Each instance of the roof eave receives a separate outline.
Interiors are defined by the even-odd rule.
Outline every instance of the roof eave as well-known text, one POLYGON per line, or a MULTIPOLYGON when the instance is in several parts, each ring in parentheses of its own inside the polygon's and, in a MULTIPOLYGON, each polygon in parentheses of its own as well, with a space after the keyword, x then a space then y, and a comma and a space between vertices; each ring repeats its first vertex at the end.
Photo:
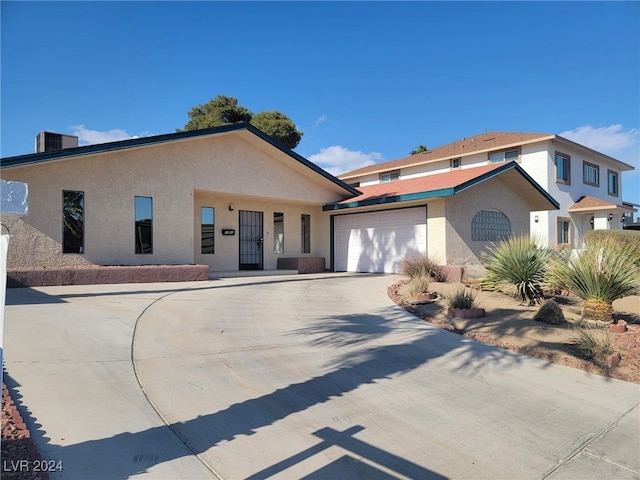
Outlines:
POLYGON ((323 211, 333 211, 354 208, 379 205, 384 205, 393 203, 413 201, 448 196, 452 195, 455 193, 453 188, 446 188, 444 189, 391 196, 385 196, 367 199, 366 200, 335 204, 328 204, 323 206, 323 211))
MULTIPOLYGON (((404 169, 428 164, 451 159, 452 158, 462 158, 479 154, 493 152, 497 150, 507 149, 518 146, 552 140, 557 137, 555 134, 542 135, 533 139, 523 141, 507 143, 487 148, 465 152, 459 154, 443 156, 410 163, 396 168, 404 169)), ((393 160, 378 164, 381 168, 363 173, 352 174, 352 172, 347 172, 338 177, 342 179, 350 179, 357 178, 362 176, 385 172, 391 169, 390 164, 397 161, 412 157, 404 157, 404 158, 393 160)), ((430 152, 426 152, 423 154, 418 154, 414 156, 427 154, 430 152)))
POLYGON ((237 131, 245 130, 250 132, 326 179, 338 186, 352 196, 356 196, 361 193, 346 183, 322 169, 249 123, 240 123, 204 129, 185 131, 159 135, 84 146, 47 152, 37 153, 4 158, 0 162, 1 169, 31 165, 44 162, 69 159, 86 155, 106 153, 131 148, 135 148, 185 140, 197 137, 203 138, 208 136, 219 135, 237 131))

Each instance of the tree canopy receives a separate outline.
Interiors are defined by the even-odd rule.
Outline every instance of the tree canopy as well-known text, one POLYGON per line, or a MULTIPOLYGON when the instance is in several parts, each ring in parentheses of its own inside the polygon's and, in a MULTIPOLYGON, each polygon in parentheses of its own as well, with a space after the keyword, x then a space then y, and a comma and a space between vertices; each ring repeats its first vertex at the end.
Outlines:
POLYGON ((293 121, 286 115, 278 111, 264 111, 254 115, 251 111, 239 104, 236 98, 222 95, 218 95, 207 103, 193 108, 188 112, 189 120, 183 130, 193 130, 239 123, 249 122, 265 133, 289 148, 295 148, 300 141, 303 133, 297 129, 293 121))
POLYGON ((414 155, 420 153, 426 152, 429 150, 428 147, 422 144, 421 143, 418 147, 410 152, 410 155, 414 155))

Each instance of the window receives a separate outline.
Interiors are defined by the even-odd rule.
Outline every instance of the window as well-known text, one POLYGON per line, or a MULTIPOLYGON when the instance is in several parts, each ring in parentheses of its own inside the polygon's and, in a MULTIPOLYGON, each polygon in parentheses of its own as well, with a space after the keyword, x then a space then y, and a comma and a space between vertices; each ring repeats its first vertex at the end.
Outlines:
POLYGON ((280 212, 274 212, 273 216, 274 248, 274 254, 284 254, 284 213, 280 212))
POLYGON ((556 172, 556 182, 559 183, 570 184, 570 156, 566 155, 556 152, 555 156, 556 172))
POLYGON ((519 153, 519 149, 514 149, 512 150, 508 150, 497 152, 491 153, 489 156, 490 163, 498 163, 503 162, 518 161, 519 153))
POLYGON ((471 227, 472 241, 496 241, 511 236, 511 223, 507 216, 498 211, 486 210, 481 210, 472 218, 471 227))
POLYGON ((63 197, 62 217, 63 225, 63 241, 62 243, 63 253, 84 253, 84 192, 80 191, 69 191, 63 190, 63 197))
POLYGON ((152 224, 153 220, 152 199, 151 197, 140 197, 136 196, 134 200, 135 220, 135 254, 152 254, 153 252, 152 224))
POLYGON ((211 207, 201 207, 201 254, 215 254, 215 234, 214 236, 215 228, 215 209, 211 207))
POLYGON ((399 178, 399 171, 394 171, 390 172, 380 173, 380 183, 385 183, 398 180, 399 178))
POLYGON ((557 243, 558 247, 570 247, 571 243, 570 234, 570 227, 571 223, 570 219, 564 218, 557 218, 557 243))
POLYGON ((461 165, 461 158, 455 158, 450 160, 450 168, 452 169, 456 169, 460 167, 461 165))
POLYGON ((587 162, 583 162, 583 182, 588 185, 599 186, 599 167, 596 165, 587 162))
POLYGON ((619 195, 618 180, 618 173, 611 170, 608 170, 607 174, 608 180, 608 194, 613 196, 617 196, 619 195))
POLYGON ((301 214, 301 237, 302 253, 310 253, 310 215, 306 214, 301 214))

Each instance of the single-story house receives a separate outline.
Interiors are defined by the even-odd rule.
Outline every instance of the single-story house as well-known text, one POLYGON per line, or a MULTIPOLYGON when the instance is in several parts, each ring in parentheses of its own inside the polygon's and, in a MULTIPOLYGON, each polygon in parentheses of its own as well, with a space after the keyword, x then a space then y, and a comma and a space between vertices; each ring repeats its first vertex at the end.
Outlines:
POLYGON ((155 265, 194 264, 207 265, 211 272, 250 270, 275 270, 285 259, 302 258, 323 259, 323 269, 339 271, 396 272, 403 257, 415 254, 427 254, 446 264, 475 264, 488 242, 508 233, 529 233, 529 212, 557 208, 557 203, 515 162, 360 188, 345 183, 249 124, 237 124, 207 129, 167 134, 3 158, 1 166, 2 178, 29 184, 29 214, 22 217, 4 217, 1 222, 9 227, 12 237, 7 261, 9 268, 71 267, 85 265, 155 265))

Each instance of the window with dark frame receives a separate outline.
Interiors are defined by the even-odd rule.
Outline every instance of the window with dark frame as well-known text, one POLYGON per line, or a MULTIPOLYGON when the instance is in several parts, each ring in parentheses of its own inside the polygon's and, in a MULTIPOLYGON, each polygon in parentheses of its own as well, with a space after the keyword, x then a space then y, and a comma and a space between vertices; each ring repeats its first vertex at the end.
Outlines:
POLYGON ((400 172, 398 171, 392 171, 390 172, 385 172, 380 174, 380 183, 387 183, 389 182, 398 180, 400 172))
POLYGON ((63 202, 62 211, 63 233, 62 250, 64 254, 73 253, 80 254, 84 254, 85 247, 84 242, 85 218, 84 192, 80 191, 63 190, 63 202))
POLYGON ((151 197, 147 197, 135 196, 134 201, 135 231, 135 254, 153 254, 153 209, 151 197))
POLYGON ((619 196, 618 173, 608 169, 607 176, 608 182, 608 194, 612 196, 619 196))
POLYGON ((460 168, 461 164, 461 158, 454 158, 450 160, 450 167, 451 169, 455 169, 460 168))
POLYGON ((562 218, 558 217, 557 220, 557 243, 558 247, 571 247, 571 223, 570 219, 566 218, 562 218))
POLYGON ((519 149, 510 149, 507 150, 490 153, 489 156, 490 163, 498 163, 505 162, 518 161, 519 157, 519 149))
POLYGON ((556 176, 556 183, 561 183, 569 185, 571 183, 570 174, 570 156, 556 152, 555 156, 556 176))
POLYGON ((284 254, 284 213, 280 212, 274 212, 273 216, 274 246, 274 254, 284 254))
POLYGON ((301 249, 302 253, 310 253, 310 241, 311 243, 310 234, 310 227, 311 229, 310 220, 310 214, 301 214, 301 249))
POLYGON ((201 208, 201 254, 215 254, 215 209, 212 207, 202 207, 201 208))
POLYGON ((590 163, 583 160, 583 183, 594 186, 599 186, 599 166, 590 163))

